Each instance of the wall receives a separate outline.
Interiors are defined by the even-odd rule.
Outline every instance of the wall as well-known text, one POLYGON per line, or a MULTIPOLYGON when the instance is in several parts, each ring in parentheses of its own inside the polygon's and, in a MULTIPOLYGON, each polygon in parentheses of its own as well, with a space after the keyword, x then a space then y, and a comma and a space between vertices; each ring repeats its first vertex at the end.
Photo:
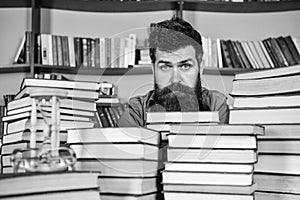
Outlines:
MULTIPOLYGON (((76 36, 93 37, 118 36, 127 34, 135 30, 139 37, 145 37, 147 33, 147 27, 151 22, 155 22, 170 18, 175 13, 172 11, 148 12, 138 13, 91 13, 70 11, 52 10, 43 9, 42 14, 42 22, 41 26, 42 32, 47 33, 76 36)), ((184 19, 192 23, 203 35, 225 39, 251 40, 262 39, 270 36, 289 35, 300 37, 299 21, 300 17, 300 11, 285 12, 244 14, 220 13, 196 12, 184 11, 184 19)), ((30 11, 27 9, 12 9, 0 9, 0 65, 11 64, 25 30, 30 30, 30 11)), ((104 80, 112 82, 119 85, 119 95, 124 101, 133 96, 143 94, 153 87, 153 83, 152 74, 147 75, 129 76, 84 76, 68 75, 69 77, 84 80, 104 80)), ((216 89, 226 94, 230 93, 233 76, 223 76, 205 75, 203 78, 204 85, 211 89, 216 89)), ((23 73, 21 74, 0 74, 0 105, 2 101, 2 95, 8 92, 17 92, 22 78, 27 75, 23 73)))

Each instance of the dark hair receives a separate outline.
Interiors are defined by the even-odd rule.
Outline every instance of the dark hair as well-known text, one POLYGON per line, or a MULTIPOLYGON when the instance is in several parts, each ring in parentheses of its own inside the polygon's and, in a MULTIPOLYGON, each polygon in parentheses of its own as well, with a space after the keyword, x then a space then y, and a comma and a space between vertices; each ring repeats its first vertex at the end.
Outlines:
POLYGON ((153 64, 156 59, 155 53, 157 48, 163 51, 167 51, 171 52, 187 46, 191 45, 195 48, 197 57, 198 60, 198 55, 202 55, 203 53, 201 36, 199 32, 193 28, 190 24, 182 19, 175 17, 171 18, 173 19, 163 21, 158 23, 152 23, 150 27, 149 43, 150 57, 153 64))

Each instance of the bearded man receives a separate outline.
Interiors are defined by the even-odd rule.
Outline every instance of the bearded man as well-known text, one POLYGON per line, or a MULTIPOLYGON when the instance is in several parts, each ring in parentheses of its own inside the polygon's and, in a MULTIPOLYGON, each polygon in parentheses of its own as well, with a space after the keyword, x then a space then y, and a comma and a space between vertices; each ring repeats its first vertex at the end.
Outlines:
POLYGON ((217 91, 207 89, 201 86, 201 77, 203 69, 200 66, 203 55, 203 50, 201 37, 200 33, 193 28, 188 22, 178 18, 173 18, 170 20, 166 20, 155 24, 151 24, 151 28, 149 37, 150 55, 153 66, 154 82, 154 90, 152 90, 145 95, 131 98, 126 109, 118 122, 118 126, 122 127, 139 126, 146 126, 146 112, 165 112, 180 111, 184 112, 199 111, 219 111, 220 123, 228 123, 229 110, 226 102, 227 98, 221 93, 217 91))

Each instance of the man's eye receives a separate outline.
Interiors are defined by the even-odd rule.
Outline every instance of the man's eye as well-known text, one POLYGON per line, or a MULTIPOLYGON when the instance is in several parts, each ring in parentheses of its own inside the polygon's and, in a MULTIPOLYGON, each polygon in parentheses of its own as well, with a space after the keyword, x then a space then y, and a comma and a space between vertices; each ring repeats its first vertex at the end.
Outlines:
POLYGON ((171 67, 168 65, 163 65, 159 66, 160 69, 164 71, 166 71, 170 69, 171 67))
POLYGON ((193 66, 190 64, 182 64, 181 66, 180 64, 180 69, 184 70, 188 70, 193 66))

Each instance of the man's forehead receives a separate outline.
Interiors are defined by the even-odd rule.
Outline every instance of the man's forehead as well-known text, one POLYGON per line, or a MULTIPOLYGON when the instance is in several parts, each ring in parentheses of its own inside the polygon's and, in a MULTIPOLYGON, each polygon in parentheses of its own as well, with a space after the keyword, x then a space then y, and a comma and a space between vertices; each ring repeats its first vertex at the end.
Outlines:
POLYGON ((173 51, 167 51, 159 49, 156 50, 156 55, 157 61, 161 60, 168 61, 174 61, 174 59, 179 60, 185 60, 192 59, 196 59, 196 52, 193 46, 190 45, 190 46, 183 47, 173 51))

